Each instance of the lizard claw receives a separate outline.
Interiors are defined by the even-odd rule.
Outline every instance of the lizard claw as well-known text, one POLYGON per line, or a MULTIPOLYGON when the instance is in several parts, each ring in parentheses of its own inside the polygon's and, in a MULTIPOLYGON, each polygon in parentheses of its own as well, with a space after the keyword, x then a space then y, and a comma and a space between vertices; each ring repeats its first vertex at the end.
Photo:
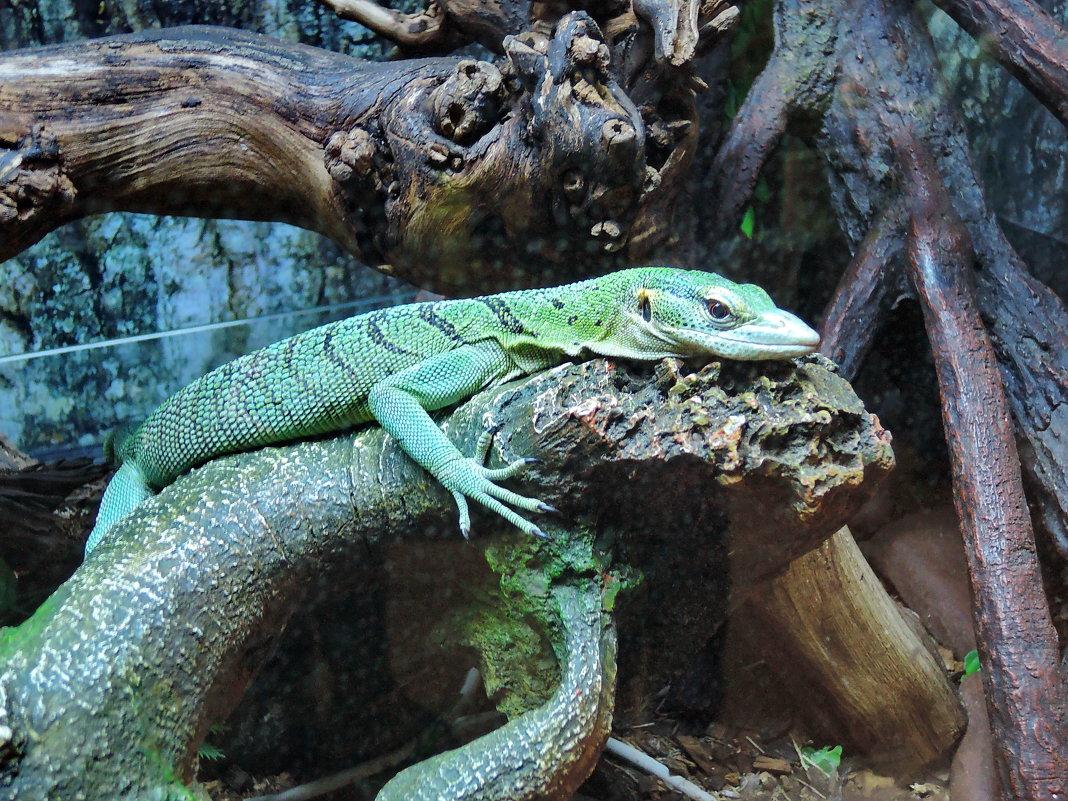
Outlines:
POLYGON ((527 533, 540 538, 547 538, 543 531, 510 507, 525 511, 560 514, 558 510, 536 498, 526 497, 493 482, 509 478, 522 471, 530 463, 530 459, 519 459, 502 468, 491 469, 483 466, 477 458, 458 460, 453 463, 452 474, 438 476, 439 480, 451 491, 458 507, 461 533, 467 538, 470 531, 468 500, 476 501, 527 533))
POLYGON ((470 541, 471 522, 468 503, 466 497, 460 491, 451 491, 457 505, 459 516, 459 526, 465 541, 470 541))

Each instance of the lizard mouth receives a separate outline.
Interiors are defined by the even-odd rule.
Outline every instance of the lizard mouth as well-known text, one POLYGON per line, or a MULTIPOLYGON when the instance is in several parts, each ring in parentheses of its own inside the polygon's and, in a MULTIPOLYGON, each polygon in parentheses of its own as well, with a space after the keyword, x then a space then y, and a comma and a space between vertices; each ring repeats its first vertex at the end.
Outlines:
POLYGON ((731 330, 716 332, 714 339, 726 346, 724 355, 737 360, 756 360, 772 358, 789 358, 805 355, 814 351, 820 344, 820 335, 797 316, 782 310, 762 312, 760 319, 749 322, 731 330))

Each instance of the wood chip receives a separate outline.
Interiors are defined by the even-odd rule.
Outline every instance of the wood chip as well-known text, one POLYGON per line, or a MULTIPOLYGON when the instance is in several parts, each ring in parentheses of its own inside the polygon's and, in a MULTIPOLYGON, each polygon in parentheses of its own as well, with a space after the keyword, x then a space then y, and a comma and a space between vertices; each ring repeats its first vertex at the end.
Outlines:
POLYGON ((759 755, 753 761, 753 769, 756 771, 765 771, 774 775, 784 775, 792 773, 792 764, 786 760, 765 755, 759 755))
POLYGON ((681 735, 677 735, 676 739, 681 747, 690 759, 707 775, 716 775, 717 771, 713 754, 709 746, 696 737, 681 735))

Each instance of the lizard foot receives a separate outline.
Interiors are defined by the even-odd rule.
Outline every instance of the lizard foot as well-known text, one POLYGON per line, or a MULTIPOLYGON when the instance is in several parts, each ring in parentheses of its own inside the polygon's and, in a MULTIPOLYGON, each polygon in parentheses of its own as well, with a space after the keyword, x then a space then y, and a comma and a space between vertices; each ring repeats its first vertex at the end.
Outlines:
POLYGON ((541 529, 509 507, 532 512, 557 512, 554 508, 537 499, 522 495, 506 488, 499 486, 494 482, 515 476, 537 461, 530 459, 518 459, 501 468, 487 468, 482 464, 493 432, 485 432, 480 440, 474 458, 457 460, 441 475, 437 476, 443 485, 451 491, 458 507, 460 529, 465 539, 469 538, 471 525, 468 500, 476 501, 530 535, 542 538, 547 538, 541 529))

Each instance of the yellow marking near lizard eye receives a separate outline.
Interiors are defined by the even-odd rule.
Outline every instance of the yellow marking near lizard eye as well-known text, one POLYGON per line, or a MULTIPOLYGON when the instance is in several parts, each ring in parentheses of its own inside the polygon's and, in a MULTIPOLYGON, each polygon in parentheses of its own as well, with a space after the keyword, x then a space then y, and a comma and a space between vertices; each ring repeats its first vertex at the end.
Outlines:
POLYGON ((640 314, 644 321, 650 322, 652 314, 651 305, 652 291, 645 287, 638 289, 636 294, 638 301, 638 309, 640 314))

